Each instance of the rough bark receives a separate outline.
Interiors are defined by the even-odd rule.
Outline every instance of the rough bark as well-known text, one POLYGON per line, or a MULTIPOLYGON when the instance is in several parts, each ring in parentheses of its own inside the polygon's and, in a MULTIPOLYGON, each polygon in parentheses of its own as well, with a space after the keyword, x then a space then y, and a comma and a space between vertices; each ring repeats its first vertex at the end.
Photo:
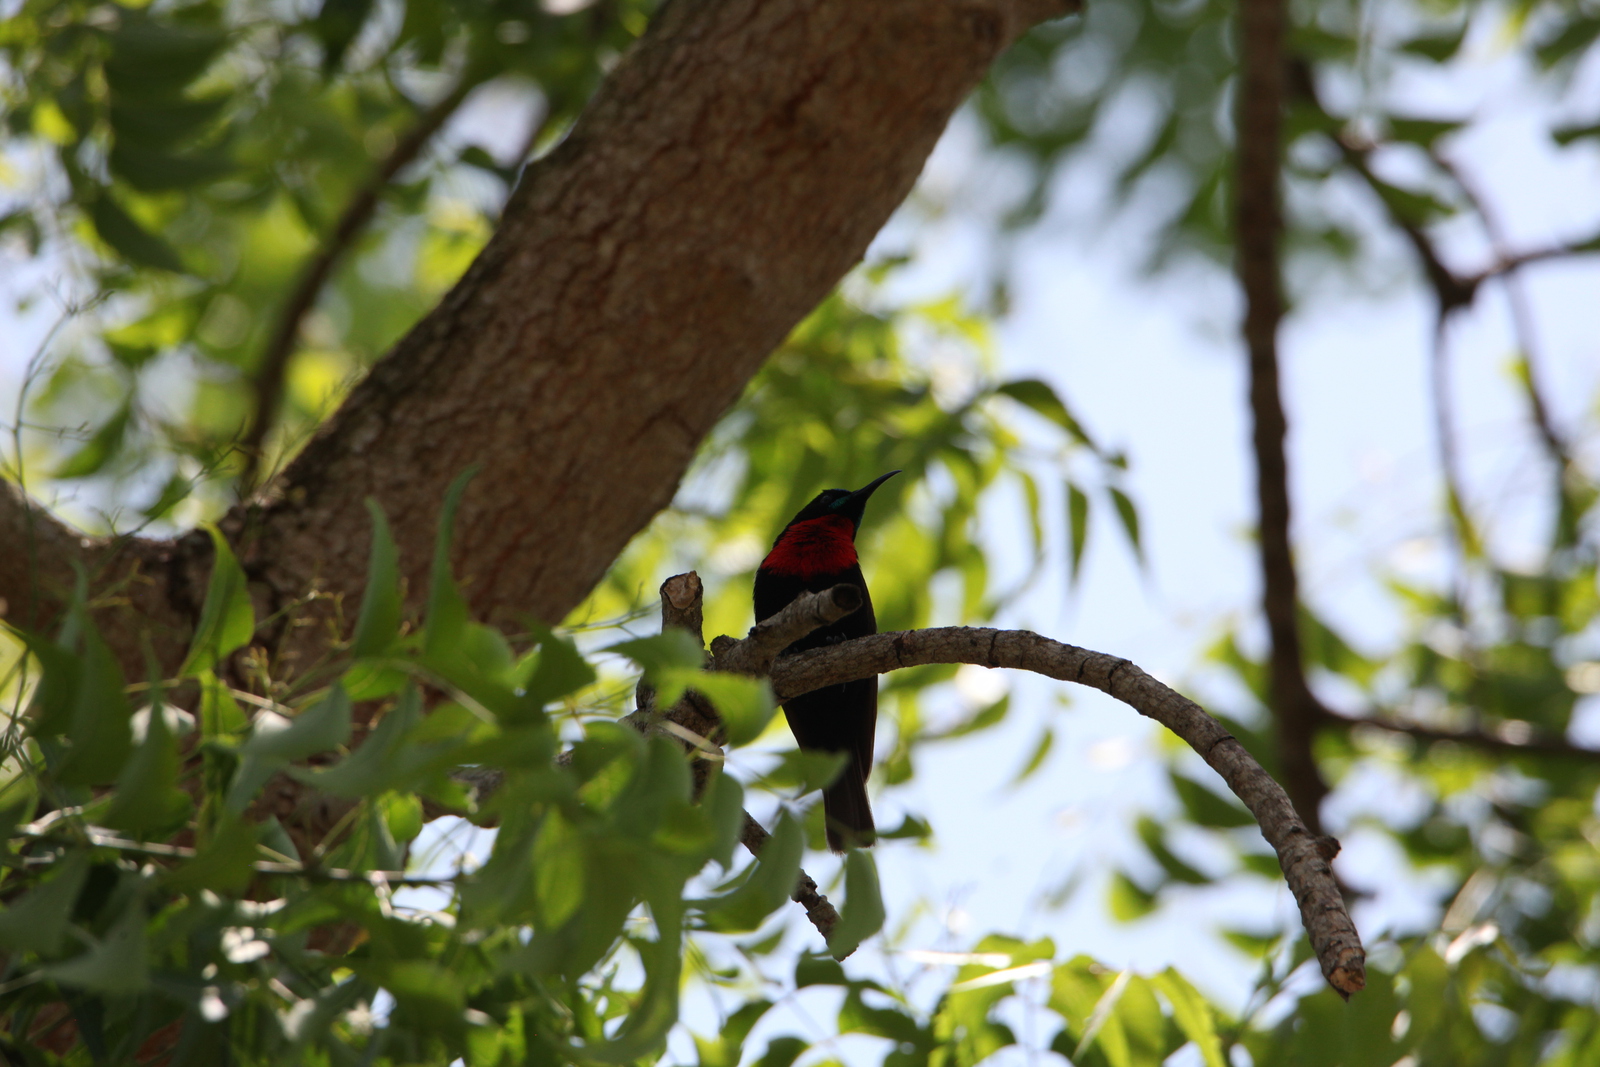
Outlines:
MULTIPOLYGON (((625 545, 671 498, 699 443, 774 347, 854 264, 913 183, 949 117, 1001 50, 1035 22, 1073 10, 1071 0, 700 0, 670 4, 602 86, 565 143, 526 172, 487 248, 449 295, 386 356, 265 494, 224 521, 267 613, 313 589, 354 598, 363 588, 369 530, 362 500, 373 495, 388 512, 417 604, 445 485, 471 463, 483 467, 463 502, 456 545, 469 597, 482 618, 558 620, 581 600, 625 545)), ((206 551, 190 543, 133 542, 118 549, 155 580, 134 592, 133 607, 183 625, 193 618, 206 551), (168 576, 165 562, 176 555, 185 565, 168 576)), ((303 663, 327 638, 322 626, 305 626, 285 644, 303 663)), ((0 568, 0 596, 14 602, 30 588, 25 571, 0 568)), ((137 640, 116 641, 125 663, 143 669, 137 640)))
POLYGON ((527 613, 553 623, 578 604, 632 536, 669 502, 699 443, 774 347, 862 255, 873 236, 909 190, 950 115, 1002 48, 1038 16, 1063 12, 1067 5, 973 0, 963 3, 705 0, 667 5, 652 29, 608 79, 565 144, 528 170, 491 242, 453 291, 376 368, 279 479, 271 499, 235 520, 249 559, 272 589, 292 595, 312 583, 358 591, 368 548, 362 498, 375 495, 390 517, 414 587, 420 587, 443 486, 471 463, 483 465, 462 506, 456 552, 474 610, 491 621, 527 613))

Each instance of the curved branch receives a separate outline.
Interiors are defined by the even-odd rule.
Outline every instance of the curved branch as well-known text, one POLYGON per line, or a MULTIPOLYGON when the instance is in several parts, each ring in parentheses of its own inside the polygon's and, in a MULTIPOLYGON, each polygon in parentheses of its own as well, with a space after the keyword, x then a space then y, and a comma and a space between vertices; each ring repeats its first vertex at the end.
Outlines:
POLYGON ((1600 749, 1586 748, 1556 737, 1534 732, 1527 723, 1503 723, 1493 733, 1486 730, 1451 730, 1405 722, 1386 715, 1353 715, 1329 710, 1327 714, 1327 723, 1348 728, 1368 727, 1386 732, 1410 737, 1423 742, 1445 742, 1509 757, 1538 756, 1589 762, 1600 762, 1600 749))
POLYGON ((1054 641, 1026 631, 949 627, 914 631, 882 633, 778 659, 771 676, 779 701, 823 687, 911 666, 960 663, 1019 669, 1099 689, 1165 726, 1191 746, 1216 771, 1253 814, 1276 853, 1327 981, 1344 996, 1364 987, 1364 952, 1328 862, 1337 845, 1310 832, 1283 790, 1225 727, 1192 701, 1158 681, 1127 660, 1054 641))

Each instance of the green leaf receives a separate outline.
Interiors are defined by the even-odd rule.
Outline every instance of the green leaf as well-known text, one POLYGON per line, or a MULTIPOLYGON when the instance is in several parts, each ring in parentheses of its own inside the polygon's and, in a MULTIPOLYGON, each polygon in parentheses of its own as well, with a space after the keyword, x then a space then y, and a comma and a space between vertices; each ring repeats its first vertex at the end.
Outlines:
POLYGON ((351 655, 358 658, 379 655, 390 648, 398 636, 403 611, 398 564, 398 551, 385 515, 375 499, 370 497, 365 502, 372 521, 373 528, 366 583, 351 645, 351 655))
POLYGON ((55 478, 66 480, 91 476, 99 472, 122 445, 131 417, 131 407, 125 403, 77 450, 57 467, 54 473, 55 478))
POLYGON ((1123 872, 1117 870, 1112 876, 1108 891, 1108 907, 1114 917, 1121 922, 1131 922, 1151 914, 1156 908, 1155 895, 1142 889, 1123 872))
POLYGON ((159 700, 149 708, 145 736, 123 769, 110 807, 103 819, 104 826, 140 835, 175 829, 185 822, 193 807, 191 796, 177 788, 180 761, 176 740, 171 734, 165 708, 159 700))
POLYGON ((106 192, 94 199, 90 206, 90 218, 98 235, 112 250, 133 264, 182 274, 185 269, 183 262, 169 244, 152 234, 137 222, 106 192))
POLYGON ((245 575, 225 537, 215 526, 209 528, 214 548, 214 560, 208 590, 188 656, 180 672, 184 677, 196 677, 203 671, 213 669, 230 654, 249 642, 255 632, 255 618, 245 575))
POLYGON ((801 794, 809 793, 828 786, 837 779, 847 760, 845 754, 825 752, 819 750, 805 751, 794 749, 783 752, 780 757, 780 763, 762 778, 761 786, 773 790, 792 789, 801 794))
POLYGON ((236 893, 242 891, 254 877, 253 864, 259 858, 258 828, 235 817, 225 817, 214 829, 209 839, 199 848, 195 858, 165 875, 165 883, 176 892, 191 892, 207 889, 222 893, 236 893))
POLYGON ((455 478, 447 489, 440 516, 431 573, 430 594, 426 613, 423 651, 425 661, 448 662, 457 655, 469 622, 469 609, 454 579, 451 564, 451 552, 455 517, 465 490, 480 468, 474 464, 455 478))
POLYGON ((727 773, 717 773, 712 779, 701 802, 708 812, 714 840, 710 850, 711 857, 725 870, 731 868, 733 854, 741 835, 745 816, 743 786, 727 773))
POLYGON ((219 151, 179 154, 119 142, 111 151, 108 162, 113 173, 141 192, 158 193, 192 189, 215 182, 235 172, 239 168, 228 155, 219 151))
POLYGON ((1566 22, 1564 26, 1537 48, 1535 53, 1538 60, 1544 67, 1552 67, 1571 56, 1584 51, 1600 36, 1600 19, 1586 13, 1577 15, 1566 22))
POLYGON ((1070 412, 1055 390, 1049 384, 1037 379, 1023 379, 1002 384, 995 390, 998 394, 1008 396, 1059 426, 1076 442, 1092 449, 1096 447, 1079 422, 1070 412))
POLYGON ((755 1062, 754 1067, 791 1067, 801 1054, 810 1047, 810 1043, 804 1039, 793 1036, 779 1036, 771 1039, 761 1057, 755 1062))
POLYGON ((1053 748, 1054 734, 1052 729, 1045 728, 1027 761, 1009 784, 1013 787, 1019 786, 1039 770, 1047 760, 1053 748))
POLYGON ((629 657, 642 668, 645 682, 656 686, 658 707, 669 707, 681 697, 685 679, 699 672, 705 661, 705 651, 689 632, 677 629, 668 629, 659 634, 618 643, 601 650, 629 657))
POLYGON ((899 826, 888 830, 881 830, 876 834, 877 840, 903 840, 926 841, 933 837, 933 829, 929 821, 907 812, 899 826))
POLYGON ((531 671, 522 687, 523 692, 513 722, 531 721, 547 705, 593 683, 596 678, 595 672, 571 640, 558 636, 546 627, 534 624, 529 630, 538 640, 538 651, 524 661, 523 669, 531 671))
POLYGON ((1149 979, 1153 986, 1165 997, 1172 1009, 1173 1017, 1183 1035, 1196 1045, 1207 1067, 1226 1067, 1220 1040, 1216 1031, 1213 1011, 1202 995, 1173 968, 1169 968, 1149 979))
POLYGON ((1600 137, 1600 122, 1591 124, 1579 124, 1557 127, 1552 132, 1552 137, 1559 145, 1566 146, 1583 139, 1600 137))
POLYGON ((1235 800, 1226 798, 1185 776, 1173 773, 1170 777, 1172 785, 1184 807, 1187 817, 1197 825, 1217 829, 1230 828, 1255 825, 1255 820, 1248 810, 1235 800))
POLYGON ((585 853, 582 840, 575 828, 556 811, 551 811, 543 820, 533 847, 534 891, 539 905, 541 924, 547 928, 559 927, 576 912, 584 898, 585 853))
POLYGON ((1465 123, 1458 121, 1447 121, 1396 117, 1390 116, 1388 122, 1393 139, 1417 145, 1425 149, 1431 149, 1438 140, 1461 129, 1465 123))
POLYGON ((373 795, 388 789, 408 789, 412 784, 411 779, 420 769, 434 762, 438 754, 430 748, 406 746, 407 735, 422 719, 421 694, 414 685, 407 687, 395 707, 386 714, 363 743, 340 762, 324 770, 289 769, 291 776, 320 790, 349 798, 360 798, 373 795))
POLYGON ((60 952, 62 938, 89 871, 89 860, 87 851, 75 851, 66 855, 48 877, 24 895, 9 902, 0 912, 0 946, 52 956, 60 952))
POLYGON ((999 724, 1007 715, 1010 705, 1010 697, 1008 693, 993 703, 981 708, 964 720, 946 730, 927 735, 926 739, 939 741, 955 739, 975 733, 999 724))
POLYGON ((132 750, 131 711, 124 693, 124 682, 120 667, 79 604, 72 611, 69 629, 80 631, 84 650, 81 656, 62 646, 24 634, 25 640, 44 668, 44 675, 35 698, 40 709, 31 729, 34 736, 44 738, 65 735, 66 750, 53 770, 56 781, 64 785, 104 785, 116 780, 132 750))
POLYGON ((693 902, 703 913, 706 927, 722 932, 737 932, 755 930, 775 911, 787 903, 798 876, 804 845, 802 822, 785 811, 774 828, 759 857, 744 874, 741 882, 732 891, 717 897, 693 902))
POLYGON ((373 7, 373 0, 323 0, 320 11, 312 23, 314 31, 323 44, 323 72, 333 72, 340 66, 347 50, 359 34, 373 7))
POLYGON ((107 995, 126 996, 141 992, 150 985, 145 940, 145 904, 137 895, 128 900, 121 915, 102 940, 92 943, 89 951, 75 958, 41 968, 44 974, 56 982, 107 995))
POLYGON ((231 98, 226 94, 199 99, 181 98, 158 101, 141 101, 135 105, 113 98, 109 111, 109 120, 117 143, 135 143, 151 147, 169 147, 191 139, 220 119, 231 98))
POLYGON ((239 748, 240 762, 227 796, 227 807, 235 813, 242 812, 273 773, 295 761, 347 745, 352 733, 351 703, 342 685, 337 684, 322 699, 290 720, 269 710, 258 713, 252 725, 251 734, 239 748))
POLYGON ((1210 883, 1210 879, 1181 860, 1169 850, 1165 841, 1165 827, 1146 814, 1138 819, 1137 832, 1142 842, 1163 870, 1168 878, 1186 884, 1197 885, 1210 883))
POLYGON ((387 793, 379 802, 391 837, 397 842, 404 844, 416 839, 424 824, 424 813, 421 801, 414 793, 387 793))
POLYGON ((141 11, 124 8, 120 11, 117 29, 110 36, 111 52, 105 63, 105 74, 113 93, 122 97, 149 98, 164 95, 176 95, 207 68, 228 40, 223 31, 161 20, 141 11))
POLYGON ((845 880, 846 898, 839 922, 828 938, 829 951, 837 959, 842 959, 854 952, 860 943, 880 930, 886 917, 875 862, 866 850, 854 849, 847 853, 845 864, 845 880))
POLYGON ((657 677, 662 691, 680 692, 686 688, 692 688, 706 696, 715 707, 725 728, 727 744, 734 746, 749 744, 761 736, 777 710, 768 679, 680 668, 662 671, 657 677))
POLYGON ((1130 498, 1119 489, 1113 486, 1107 488, 1120 521, 1141 566, 1145 565, 1145 559, 1140 534, 1139 520, 1136 508, 1130 498))
POLYGON ((250 723, 228 686, 210 670, 200 672, 201 699, 200 716, 202 737, 208 740, 244 730, 250 723))
POLYGON ((1090 511, 1090 498, 1074 484, 1068 483, 1066 487, 1067 491, 1069 530, 1069 540, 1071 559, 1071 577, 1074 584, 1078 579, 1087 542, 1088 522, 1090 511))
POLYGON ((1421 34, 1406 41, 1400 45, 1400 51, 1419 56, 1441 63, 1451 59, 1459 50, 1470 25, 1470 19, 1463 18, 1459 27, 1436 34, 1421 34))

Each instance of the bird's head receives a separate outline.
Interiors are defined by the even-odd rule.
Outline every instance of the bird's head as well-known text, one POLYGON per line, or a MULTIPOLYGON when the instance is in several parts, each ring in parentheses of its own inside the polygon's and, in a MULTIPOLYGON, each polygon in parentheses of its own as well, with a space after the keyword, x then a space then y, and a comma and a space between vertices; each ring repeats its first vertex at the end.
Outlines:
POLYGON ((831 516, 838 516, 851 521, 852 533, 859 528, 867 501, 876 489, 891 477, 902 472, 898 470, 884 474, 858 490, 828 489, 821 492, 790 521, 789 526, 831 516))

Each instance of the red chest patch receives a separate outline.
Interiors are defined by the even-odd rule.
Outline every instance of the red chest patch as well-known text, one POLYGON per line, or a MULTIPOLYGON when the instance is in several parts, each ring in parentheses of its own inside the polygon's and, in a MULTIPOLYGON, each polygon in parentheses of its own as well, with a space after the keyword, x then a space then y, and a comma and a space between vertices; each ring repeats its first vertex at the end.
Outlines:
POLYGON ((775 573, 803 577, 840 572, 856 564, 858 559, 853 540, 854 526, 847 517, 836 515, 828 515, 795 524, 786 529, 762 564, 762 569, 775 573))

